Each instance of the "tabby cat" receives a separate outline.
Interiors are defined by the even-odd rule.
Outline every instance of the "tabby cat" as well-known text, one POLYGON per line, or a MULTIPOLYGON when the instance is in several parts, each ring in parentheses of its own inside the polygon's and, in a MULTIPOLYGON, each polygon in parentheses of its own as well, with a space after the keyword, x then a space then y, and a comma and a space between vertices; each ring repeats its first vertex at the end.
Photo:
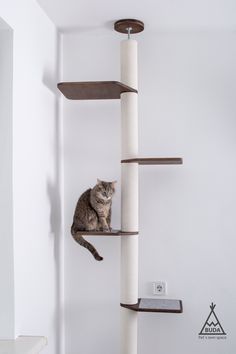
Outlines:
POLYGON ((80 197, 77 203, 73 219, 73 223, 71 227, 71 233, 76 242, 90 251, 96 260, 100 261, 104 259, 98 254, 98 253, 94 246, 84 239, 82 235, 78 234, 78 231, 98 231, 109 232, 111 229, 111 214, 112 198, 115 191, 115 185, 116 181, 111 182, 107 182, 97 179, 97 184, 91 189, 86 190, 80 197))

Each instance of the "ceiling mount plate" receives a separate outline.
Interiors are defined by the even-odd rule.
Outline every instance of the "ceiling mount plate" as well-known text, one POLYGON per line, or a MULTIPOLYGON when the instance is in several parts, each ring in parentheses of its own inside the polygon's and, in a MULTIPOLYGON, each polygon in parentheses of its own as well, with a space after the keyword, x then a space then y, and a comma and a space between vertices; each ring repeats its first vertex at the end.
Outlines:
POLYGON ((128 33, 128 28, 130 28, 130 34, 142 32, 144 29, 144 24, 142 21, 135 19, 121 19, 123 20, 119 20, 114 23, 114 29, 118 32, 126 34, 128 33))

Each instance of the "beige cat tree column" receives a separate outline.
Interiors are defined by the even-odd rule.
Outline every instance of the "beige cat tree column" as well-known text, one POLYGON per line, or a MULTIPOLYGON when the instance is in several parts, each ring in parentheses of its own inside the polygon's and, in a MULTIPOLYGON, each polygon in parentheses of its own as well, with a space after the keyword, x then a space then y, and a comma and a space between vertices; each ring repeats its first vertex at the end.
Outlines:
MULTIPOLYGON (((136 304, 138 301, 138 235, 134 235, 121 238, 121 289, 120 302, 123 304, 136 304)), ((121 183, 121 231, 136 231, 139 229, 138 224, 138 164, 135 162, 131 163, 121 163, 121 174, 122 178, 121 183)), ((138 157, 138 92, 127 92, 121 94, 121 134, 122 160, 138 157)), ((121 82, 137 90, 138 86, 137 59, 137 41, 129 38, 128 39, 121 42, 121 82)), ((121 354, 137 354, 137 313, 125 308, 121 307, 121 354)), ((129 37, 132 30, 132 21, 117 21, 114 28, 119 31, 123 30, 129 33, 129 37)), ((141 22, 139 31, 143 30, 143 25, 141 22)))
POLYGON ((182 159, 177 157, 163 158, 164 157, 141 158, 138 154, 138 100, 137 49, 137 42, 130 38, 130 34, 141 32, 144 28, 144 24, 140 21, 132 19, 118 20, 114 25, 115 30, 122 33, 128 34, 128 39, 121 42, 121 82, 113 81, 75 82, 63 82, 58 84, 58 88, 68 99, 77 100, 96 100, 117 99, 121 99, 121 115, 122 137, 121 141, 122 153, 121 167, 122 171, 121 189, 122 193, 121 204, 121 230, 112 230, 111 232, 89 231, 81 231, 82 236, 101 236, 112 237, 117 236, 121 237, 121 293, 120 297, 121 311, 121 354, 137 354, 137 318, 138 312, 147 312, 182 313, 182 302, 179 300, 142 298, 138 298, 138 181, 138 173, 139 165, 165 165, 182 164, 182 159))

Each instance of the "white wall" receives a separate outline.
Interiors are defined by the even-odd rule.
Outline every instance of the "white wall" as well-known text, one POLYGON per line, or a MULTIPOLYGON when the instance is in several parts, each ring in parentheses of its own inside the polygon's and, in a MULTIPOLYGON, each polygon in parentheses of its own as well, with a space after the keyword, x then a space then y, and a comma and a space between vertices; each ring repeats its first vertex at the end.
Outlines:
MULTIPOLYGON (((119 238, 89 237, 104 258, 103 262, 97 262, 86 250, 75 243, 70 235, 70 228, 76 202, 80 194, 86 189, 96 183, 97 177, 106 180, 120 179, 120 100, 92 101, 68 101, 64 99, 64 154, 65 174, 65 304, 66 353, 71 354, 83 353, 90 354, 96 350, 102 353, 113 353, 118 354, 119 338, 119 238)), ((112 35, 107 37, 101 36, 94 37, 95 33, 88 37, 84 33, 80 36, 65 35, 63 41, 63 80, 70 81, 111 80, 119 79, 119 39, 112 35)), ((114 199, 113 222, 114 227, 120 226, 119 191, 114 199)))
POLYGON ((0 338, 12 338, 14 335, 14 267, 13 244, 13 214, 12 191, 12 87, 13 65, 13 34, 11 28, 0 19, 0 102, 0 190, 0 208, 1 212, 0 235, 0 277, 1 281, 0 304, 0 338))
POLYGON ((48 346, 44 353, 59 353, 59 314, 59 297, 58 290, 60 286, 59 271, 60 226, 61 222, 60 218, 59 155, 59 139, 58 100, 56 94, 56 87, 58 72, 57 60, 58 52, 56 28, 34 0, 25 0, 21 1, 11 0, 6 1, 0 0, 1 17, 12 27, 14 33, 13 80, 13 177, 14 249, 15 289, 15 335, 42 335, 48 337, 48 346))
MULTIPOLYGON (((174 32, 146 33, 137 36, 139 43, 139 111, 140 156, 183 156, 184 166, 140 167, 140 233, 139 290, 140 296, 152 296, 150 281, 165 280, 168 284, 168 298, 182 298, 185 312, 181 315, 161 314, 139 314, 139 353, 190 353, 234 354, 236 345, 234 326, 236 311, 236 285, 234 280, 235 258, 236 162, 235 158, 236 142, 235 98, 236 84, 236 63, 235 33, 215 31, 209 32, 199 31, 187 32, 174 32), (227 334, 227 340, 199 340, 198 335, 209 312, 210 302, 216 303, 216 312, 227 334)), ((109 180, 120 177, 120 125, 118 101, 65 101, 64 106, 65 183, 65 249, 66 353, 71 354, 83 353, 90 354, 98 352, 119 354, 119 240, 110 238, 90 238, 104 257, 104 262, 96 262, 89 253, 74 242, 70 236, 70 227, 76 201, 84 190, 95 183, 97 177, 109 180)), ((92 31, 64 35, 63 81, 119 80, 119 35, 111 32, 105 36, 92 31)), ((119 226, 119 192, 114 203, 113 226, 119 226)))

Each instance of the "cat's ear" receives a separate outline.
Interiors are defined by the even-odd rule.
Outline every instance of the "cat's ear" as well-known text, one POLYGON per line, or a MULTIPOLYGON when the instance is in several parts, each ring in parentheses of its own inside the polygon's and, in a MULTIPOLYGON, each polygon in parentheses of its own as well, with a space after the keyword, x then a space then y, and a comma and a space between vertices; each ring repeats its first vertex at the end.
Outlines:
POLYGON ((101 180, 97 178, 97 184, 101 184, 103 182, 101 180))
POLYGON ((116 181, 112 181, 112 187, 115 187, 115 184, 118 182, 116 181))

